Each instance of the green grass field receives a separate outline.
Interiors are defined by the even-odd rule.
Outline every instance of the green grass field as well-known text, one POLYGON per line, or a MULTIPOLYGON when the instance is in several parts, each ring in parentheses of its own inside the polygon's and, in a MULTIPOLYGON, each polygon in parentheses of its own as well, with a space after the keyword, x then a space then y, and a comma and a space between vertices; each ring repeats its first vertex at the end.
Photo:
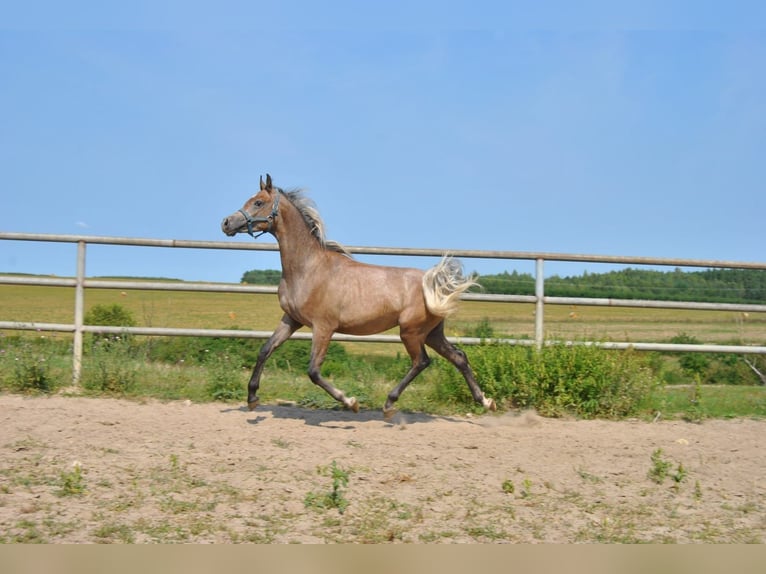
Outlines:
MULTIPOLYGON (((665 342, 679 333, 685 333, 707 343, 740 342, 744 344, 766 344, 766 313, 743 314, 736 312, 547 305, 545 312, 545 330, 548 337, 560 339, 665 342)), ((96 305, 119 304, 130 311, 140 326, 162 327, 271 330, 276 326, 282 314, 275 295, 267 294, 213 293, 139 290, 87 289, 85 296, 85 311, 96 305)), ((58 323, 73 323, 74 289, 65 287, 19 286, 0 285, 0 319, 10 321, 32 321, 58 323)), ((447 322, 447 334, 455 336, 469 336, 484 321, 488 321, 497 337, 532 338, 534 334, 534 306, 530 304, 464 301, 456 315, 447 322)))
MULTIPOLYGON (((545 312, 546 336, 557 339, 667 342, 671 338, 683 333, 706 343, 766 344, 766 313, 743 314, 735 312, 556 306, 548 305, 545 312)), ((282 314, 275 295, 185 292, 142 290, 87 289, 85 297, 86 312, 95 306, 118 304, 130 312, 139 326, 159 327, 272 330, 282 314)), ((668 387, 657 392, 643 408, 644 416, 651 417, 658 412, 667 417, 698 418, 740 416, 766 416, 766 389, 759 387, 736 388, 730 384, 717 387, 668 387), (692 395, 699 391, 702 400, 692 395)), ((534 330, 534 305, 466 301, 447 324, 447 335, 472 337, 480 327, 489 325, 495 337, 532 338, 534 330)), ((74 289, 64 287, 15 286, 0 285, 0 319, 8 321, 27 321, 69 323, 73 321, 74 289)), ((131 368, 150 384, 140 381, 132 388, 131 395, 202 400, 205 396, 205 385, 199 382, 210 378, 203 367, 160 365, 149 367, 139 361, 131 368)), ((268 364, 262 398, 266 401, 289 400, 325 408, 333 403, 307 381, 304 365, 284 373, 268 364)), ((396 381, 396 372, 376 372, 372 365, 358 380, 336 382, 345 390, 366 395, 370 404, 380 403, 396 381)), ((436 405, 428 391, 439 371, 431 368, 403 396, 401 407, 443 413, 465 409, 465 405, 436 405)), ((349 356, 390 358, 394 360, 404 354, 402 346, 391 344, 343 343, 349 356)), ((58 357, 55 377, 63 380, 72 376, 69 357, 58 357)), ((242 368, 233 375, 235 388, 243 388, 248 376, 247 369, 242 368)), ((662 358, 664 371, 678 369, 677 360, 672 355, 662 358)), ((48 339, 66 341, 72 335, 61 333, 45 333, 48 339)), ((676 377, 664 377, 667 382, 688 382, 676 377)), ((260 343, 252 341, 246 344, 256 350, 260 343)), ((20 335, 15 331, 5 331, 5 336, 20 335)))

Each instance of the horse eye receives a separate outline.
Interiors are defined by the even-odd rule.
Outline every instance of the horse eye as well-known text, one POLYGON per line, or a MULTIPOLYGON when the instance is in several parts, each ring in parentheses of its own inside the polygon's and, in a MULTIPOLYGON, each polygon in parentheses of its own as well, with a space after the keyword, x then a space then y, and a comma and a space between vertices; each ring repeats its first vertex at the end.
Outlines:
POLYGON ((261 200, 256 200, 253 205, 257 208, 261 207, 263 205, 263 201, 261 200))

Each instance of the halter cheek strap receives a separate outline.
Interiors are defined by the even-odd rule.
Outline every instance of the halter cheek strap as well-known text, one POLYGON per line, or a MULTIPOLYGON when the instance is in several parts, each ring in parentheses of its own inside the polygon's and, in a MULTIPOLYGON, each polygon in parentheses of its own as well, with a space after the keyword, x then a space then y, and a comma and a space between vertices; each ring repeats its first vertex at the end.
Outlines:
POLYGON ((271 232, 273 228, 274 221, 278 215, 279 202, 281 193, 277 192, 272 208, 271 213, 266 217, 254 217, 249 213, 243 209, 238 210, 244 217, 247 224, 247 233, 255 239, 266 233, 271 232), (268 226, 266 230, 262 231, 256 235, 254 233, 253 226, 260 223, 268 223, 268 226))

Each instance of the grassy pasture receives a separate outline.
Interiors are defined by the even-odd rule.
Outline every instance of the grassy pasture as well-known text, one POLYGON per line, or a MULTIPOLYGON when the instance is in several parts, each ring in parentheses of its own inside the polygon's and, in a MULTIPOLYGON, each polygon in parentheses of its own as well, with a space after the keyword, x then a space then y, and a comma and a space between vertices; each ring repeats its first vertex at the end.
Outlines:
MULTIPOLYGON (((559 306, 547 305, 545 312, 546 336, 559 339, 665 342, 682 332, 706 343, 766 344, 766 313, 741 314, 732 312, 559 306)), ((118 304, 130 312, 139 326, 157 327, 272 330, 282 315, 276 296, 268 294, 207 293, 148 290, 86 289, 85 312, 94 306, 118 304)), ((136 382, 131 395, 169 399, 182 397, 200 401, 206 399, 206 380, 222 377, 240 393, 251 368, 239 367, 241 371, 228 371, 231 365, 200 366, 147 363, 139 358, 114 356, 110 367, 121 373, 131 371, 136 382)), ((706 386, 702 390, 702 403, 688 388, 671 386, 654 395, 650 404, 643 409, 646 414, 659 412, 672 417, 679 413, 686 417, 766 416, 766 388, 724 386, 720 389, 706 386)), ((357 357, 358 373, 343 376, 336 383, 345 390, 366 397, 365 404, 379 404, 407 366, 403 346, 383 343, 342 343, 348 354, 357 357), (382 367, 377 359, 397 361, 393 367, 382 367)), ((74 289, 66 287, 18 286, 0 285, 0 316, 1 320, 69 323, 73 321, 74 289)), ((534 305, 465 301, 447 324, 447 335, 474 336, 478 328, 489 324, 495 336, 532 339, 534 330, 534 305)), ((287 400, 329 408, 335 404, 307 380, 303 363, 285 372, 276 367, 273 360, 266 367, 267 384, 262 387, 261 397, 266 402, 287 400)), ((445 405, 434 403, 432 390, 441 376, 439 369, 429 369, 403 397, 401 408, 448 413, 455 408, 467 408, 471 403, 458 407, 451 400, 445 405)), ((49 357, 53 376, 59 385, 72 377, 70 356, 49 357)), ((661 371, 679 373, 676 355, 665 355, 661 371)), ((44 335, 49 340, 68 341, 72 334, 53 333, 44 335)), ((260 343, 252 340, 246 344, 254 353, 260 343)), ((85 366, 93 364, 94 358, 86 357, 85 366)), ((6 335, 18 335, 17 331, 6 331, 6 335)), ((677 378, 671 382, 689 382, 677 378)))
MULTIPOLYGON (((766 313, 740 313, 724 311, 710 311, 547 305, 545 309, 545 329, 548 337, 581 340, 642 341, 663 342, 680 333, 685 333, 707 343, 740 342, 746 344, 766 344, 766 313)), ((161 327, 272 330, 283 315, 275 295, 267 294, 180 292, 144 290, 87 289, 85 293, 85 310, 97 305, 117 303, 129 310, 140 326, 161 327)), ((74 289, 66 287, 0 285, 0 319, 12 321, 31 321, 61 323, 73 323, 74 289)), ((447 334, 457 336, 470 336, 480 323, 488 321, 497 337, 530 338, 534 337, 534 304, 465 301, 455 316, 447 322, 447 334)), ((383 353, 389 345, 352 344, 348 350, 383 353)))

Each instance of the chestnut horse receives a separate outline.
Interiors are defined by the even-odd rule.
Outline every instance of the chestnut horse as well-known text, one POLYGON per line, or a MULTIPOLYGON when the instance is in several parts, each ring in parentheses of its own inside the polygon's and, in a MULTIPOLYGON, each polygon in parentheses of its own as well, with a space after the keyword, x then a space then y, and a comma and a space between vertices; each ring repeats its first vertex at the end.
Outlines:
POLYGON ((430 347, 453 364, 465 378, 475 401, 490 410, 496 410, 495 401, 484 396, 476 381, 465 354, 448 341, 444 334, 444 319, 456 310, 460 294, 474 284, 473 279, 464 277, 460 263, 448 257, 426 272, 417 269, 370 265, 356 261, 338 244, 325 239, 323 223, 313 203, 300 191, 286 192, 272 185, 271 177, 267 174, 265 183, 261 177, 259 192, 245 202, 244 207, 222 220, 221 228, 228 237, 243 232, 255 237, 255 232, 274 234, 279 246, 282 274, 278 290, 279 303, 285 314, 273 334, 261 348, 248 385, 248 406, 252 411, 259 403, 257 393, 265 362, 275 350, 303 325, 312 328, 312 344, 308 376, 317 385, 346 407, 358 413, 359 405, 355 397, 347 397, 321 376, 321 367, 334 332, 356 335, 374 334, 399 326, 400 338, 412 361, 409 371, 387 397, 383 411, 386 420, 395 413, 394 404, 410 382, 431 363, 424 346, 430 347))

